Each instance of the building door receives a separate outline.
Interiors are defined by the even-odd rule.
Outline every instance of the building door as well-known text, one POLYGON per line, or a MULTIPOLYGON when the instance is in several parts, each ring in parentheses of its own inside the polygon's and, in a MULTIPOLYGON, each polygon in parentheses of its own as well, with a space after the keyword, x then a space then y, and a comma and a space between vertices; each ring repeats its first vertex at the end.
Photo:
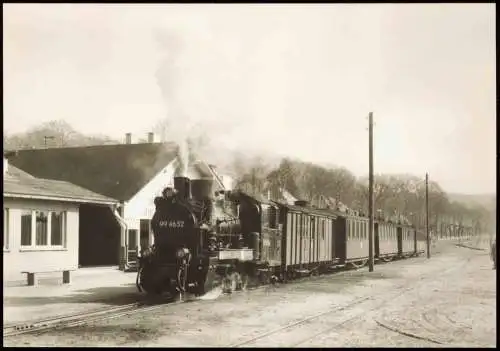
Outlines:
POLYGON ((129 229, 128 232, 127 259, 127 263, 130 267, 134 267, 137 263, 138 237, 137 239, 138 234, 136 229, 129 229))
POLYGON ((152 244, 150 238, 151 237, 150 233, 150 229, 151 221, 148 219, 141 219, 140 222, 140 245, 141 251, 151 246, 152 244))

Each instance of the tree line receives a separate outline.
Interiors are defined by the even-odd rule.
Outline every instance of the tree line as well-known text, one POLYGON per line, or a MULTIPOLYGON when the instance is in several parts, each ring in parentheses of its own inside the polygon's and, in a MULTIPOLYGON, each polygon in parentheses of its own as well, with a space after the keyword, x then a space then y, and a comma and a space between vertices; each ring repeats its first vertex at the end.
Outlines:
MULTIPOLYGON (((234 166, 237 187, 248 192, 269 195, 276 200, 282 200, 282 189, 290 192, 295 198, 308 201, 312 206, 340 209, 344 204, 349 210, 368 215, 368 177, 358 178, 344 167, 328 167, 284 157, 277 166, 268 166, 262 158, 255 158, 243 168, 241 164, 234 166)), ((425 178, 409 174, 375 174, 374 179, 374 209, 376 217, 388 220, 397 220, 415 225, 421 229, 425 227, 425 178)), ((477 233, 491 233, 494 214, 491 209, 475 204, 466 204, 451 200, 448 195, 437 182, 431 180, 428 187, 429 201, 429 225, 434 234, 445 236, 453 228, 470 228, 477 233)))
POLYGON ((87 146, 109 144, 115 144, 119 142, 105 135, 86 135, 75 130, 70 124, 63 120, 53 120, 41 124, 29 129, 25 132, 9 134, 4 131, 3 140, 3 144, 4 150, 13 150, 46 148, 59 147, 70 147, 87 146))
MULTIPOLYGON (((257 156, 249 157, 235 151, 232 155, 233 161, 226 164, 221 168, 231 171, 235 178, 236 187, 251 193, 270 194, 272 198, 282 200, 283 188, 296 198, 309 201, 313 206, 321 207, 346 208, 368 214, 368 177, 358 178, 344 167, 324 166, 285 157, 277 161, 270 161, 269 157, 257 156)), ((425 185, 423 177, 407 174, 377 174, 374 178, 374 206, 376 216, 388 219, 398 219, 411 222, 421 228, 425 226, 425 185)), ((494 232, 495 213, 494 209, 474 204, 453 201, 437 182, 430 180, 429 185, 429 209, 431 229, 436 233, 443 233, 452 224, 460 226, 473 227, 477 233, 494 232)), ((9 135, 4 132, 3 146, 5 150, 11 150, 31 148, 71 147, 121 143, 105 135, 86 135, 77 131, 68 123, 62 120, 45 122, 22 133, 9 135)), ((199 132, 196 137, 189 139, 190 148, 202 150, 210 143, 205 134, 199 132)), ((166 121, 160 121, 151 129, 159 135, 161 141, 167 140, 169 125, 166 121)), ((230 158, 225 154, 222 158, 226 160, 230 158)), ((140 142, 148 142, 145 138, 140 142)))

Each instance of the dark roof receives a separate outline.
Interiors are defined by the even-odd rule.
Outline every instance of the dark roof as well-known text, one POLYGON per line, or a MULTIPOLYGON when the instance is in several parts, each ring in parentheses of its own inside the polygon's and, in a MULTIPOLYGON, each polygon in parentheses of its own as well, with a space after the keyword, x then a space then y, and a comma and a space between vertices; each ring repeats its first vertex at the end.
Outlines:
POLYGON ((67 181, 100 194, 122 201, 126 201, 133 197, 151 178, 175 159, 177 154, 177 145, 170 143, 144 143, 142 144, 126 144, 80 147, 18 150, 17 156, 10 158, 9 162, 19 168, 39 178, 67 181))
POLYGON ((26 172, 10 164, 9 163, 5 177, 9 177, 26 178, 34 178, 33 176, 26 172))
POLYGON ((78 203, 116 204, 118 201, 93 192, 83 188, 67 182, 43 179, 33 177, 15 176, 4 176, 4 190, 3 188, 4 197, 23 198, 45 199, 49 200, 66 201, 78 203))
POLYGON ((293 211, 309 214, 313 214, 331 217, 336 217, 340 215, 334 211, 323 209, 307 206, 303 206, 291 205, 278 202, 274 202, 277 204, 282 207, 286 208, 293 211))

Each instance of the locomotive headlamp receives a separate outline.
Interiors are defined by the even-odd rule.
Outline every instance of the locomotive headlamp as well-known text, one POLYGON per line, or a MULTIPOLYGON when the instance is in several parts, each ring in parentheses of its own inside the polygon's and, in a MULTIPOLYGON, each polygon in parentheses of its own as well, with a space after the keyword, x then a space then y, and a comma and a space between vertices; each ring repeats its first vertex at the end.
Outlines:
POLYGON ((181 259, 187 256, 188 254, 189 256, 189 250, 186 248, 181 248, 179 249, 178 249, 176 253, 176 257, 179 259, 181 259))

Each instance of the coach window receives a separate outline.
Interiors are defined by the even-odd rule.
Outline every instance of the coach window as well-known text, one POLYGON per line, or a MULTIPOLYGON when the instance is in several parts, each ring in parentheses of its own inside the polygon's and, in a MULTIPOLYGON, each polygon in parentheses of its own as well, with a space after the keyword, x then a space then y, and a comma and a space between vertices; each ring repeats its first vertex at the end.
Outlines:
POLYGON ((302 230, 303 238, 305 239, 307 236, 307 217, 306 215, 302 215, 302 230))
POLYGON ((306 238, 306 240, 309 236, 310 221, 310 217, 308 215, 304 215, 303 217, 304 221, 304 238, 306 238))
POLYGON ((268 209, 269 224, 269 228, 274 229, 278 228, 277 227, 277 210, 274 206, 270 206, 268 209))
POLYGON ((295 227, 295 235, 296 239, 295 240, 299 239, 301 235, 301 217, 298 213, 294 214, 295 222, 294 221, 295 227))
POLYGON ((269 208, 267 208, 263 207, 261 213, 261 218, 262 226, 264 227, 268 227, 269 223, 269 208))
POLYGON ((319 219, 315 217, 311 217, 310 226, 311 224, 311 236, 312 240, 315 240, 316 222, 316 220, 318 220, 319 219))
POLYGON ((321 237, 323 241, 325 238, 325 231, 326 227, 325 229, 326 223, 327 222, 324 218, 321 222, 321 237))

